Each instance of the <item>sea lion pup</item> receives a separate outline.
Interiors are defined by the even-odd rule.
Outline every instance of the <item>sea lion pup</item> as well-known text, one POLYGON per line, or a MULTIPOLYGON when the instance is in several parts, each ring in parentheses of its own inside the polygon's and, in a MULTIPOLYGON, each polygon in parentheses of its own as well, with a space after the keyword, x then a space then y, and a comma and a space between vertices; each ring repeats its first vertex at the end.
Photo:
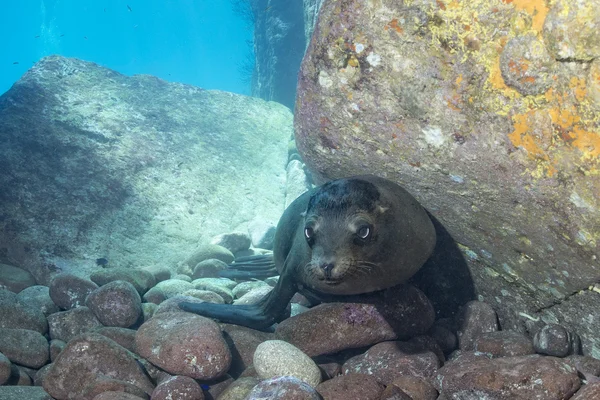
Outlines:
POLYGON ((278 224, 274 242, 273 258, 280 277, 274 289, 255 305, 231 305, 183 302, 178 305, 181 309, 225 322, 241 325, 256 329, 265 329, 271 326, 285 310, 290 300, 297 291, 311 298, 330 300, 332 296, 356 295, 386 289, 404 282, 417 272, 431 254, 436 242, 435 229, 426 212, 410 194, 394 182, 376 176, 357 176, 332 181, 305 193, 296 199, 284 212, 278 224))

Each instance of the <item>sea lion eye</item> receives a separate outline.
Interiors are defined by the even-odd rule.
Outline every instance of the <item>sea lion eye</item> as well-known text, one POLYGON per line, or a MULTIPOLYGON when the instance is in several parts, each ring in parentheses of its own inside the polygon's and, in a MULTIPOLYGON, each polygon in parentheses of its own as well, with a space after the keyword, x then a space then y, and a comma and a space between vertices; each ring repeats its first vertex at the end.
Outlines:
POLYGON ((359 238, 364 240, 366 239, 370 236, 371 232, 371 227, 368 225, 363 225, 358 229, 356 233, 359 238))
POLYGON ((313 239, 314 233, 314 232, 313 228, 309 227, 305 227, 304 232, 306 239, 309 240, 313 239))

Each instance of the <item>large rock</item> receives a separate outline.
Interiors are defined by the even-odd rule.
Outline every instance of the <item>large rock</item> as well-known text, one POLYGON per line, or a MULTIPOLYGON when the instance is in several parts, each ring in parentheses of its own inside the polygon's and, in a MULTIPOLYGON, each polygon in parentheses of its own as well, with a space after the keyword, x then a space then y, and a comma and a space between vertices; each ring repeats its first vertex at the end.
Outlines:
POLYGON ((152 384, 132 354, 124 348, 111 340, 99 334, 87 333, 71 340, 49 369, 46 376, 43 380, 43 388, 56 399, 91 399, 98 393, 100 388, 110 384, 131 384, 149 394, 154 388, 152 384))
MULTIPOLYGON (((503 328, 517 327, 540 308, 550 313, 574 293, 585 291, 599 280, 600 234, 600 117, 600 8, 578 0, 560 0, 551 3, 442 1, 392 2, 369 2, 353 0, 324 1, 314 35, 302 65, 299 80, 295 125, 297 147, 311 170, 326 179, 368 172, 387 177, 404 185, 448 230, 461 246, 479 295, 496 301, 503 328)), ((599 318, 576 320, 574 329, 584 334, 584 348, 600 357, 599 318)), ((575 298, 555 315, 561 324, 566 314, 599 308, 600 298, 596 295, 595 300, 575 298)))
POLYGON ((128 77, 89 62, 53 56, 42 59, 0 98, 0 248, 2 256, 31 271, 34 265, 61 265, 58 260, 80 258, 72 266, 79 270, 96 268, 96 258, 107 258, 111 266, 160 264, 173 265, 182 260, 200 242, 208 242, 214 235, 242 228, 256 216, 276 221, 283 210, 287 144, 292 132, 292 115, 287 108, 276 103, 219 91, 210 91, 177 83, 171 83, 149 76, 128 77), (47 254, 43 260, 36 260, 39 253, 47 254))

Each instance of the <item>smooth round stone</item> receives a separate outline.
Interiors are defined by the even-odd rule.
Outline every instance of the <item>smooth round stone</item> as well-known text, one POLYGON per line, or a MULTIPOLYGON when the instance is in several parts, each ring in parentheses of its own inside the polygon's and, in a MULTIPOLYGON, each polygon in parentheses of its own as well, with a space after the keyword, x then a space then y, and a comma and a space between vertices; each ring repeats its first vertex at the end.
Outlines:
POLYGON ((314 388, 321 382, 321 373, 318 367, 314 361, 296 347, 286 342, 279 340, 267 340, 257 347, 253 358, 254 366, 259 376, 264 379, 267 379, 279 376, 293 376, 305 382, 314 388))

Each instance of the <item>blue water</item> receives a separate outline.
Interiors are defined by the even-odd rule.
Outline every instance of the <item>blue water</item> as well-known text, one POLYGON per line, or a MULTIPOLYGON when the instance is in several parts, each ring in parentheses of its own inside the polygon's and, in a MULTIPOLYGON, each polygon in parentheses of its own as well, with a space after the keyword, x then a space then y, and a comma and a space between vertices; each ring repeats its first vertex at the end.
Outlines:
POLYGON ((250 94, 250 84, 239 68, 252 56, 248 42, 252 40, 252 28, 235 13, 229 0, 17 0, 13 1, 3 0, 0 5, 0 94, 4 93, 16 81, 37 61, 43 56, 55 54, 91 61, 128 75, 139 74, 151 74, 166 80, 186 83, 209 89, 218 89, 243 94, 250 94))

